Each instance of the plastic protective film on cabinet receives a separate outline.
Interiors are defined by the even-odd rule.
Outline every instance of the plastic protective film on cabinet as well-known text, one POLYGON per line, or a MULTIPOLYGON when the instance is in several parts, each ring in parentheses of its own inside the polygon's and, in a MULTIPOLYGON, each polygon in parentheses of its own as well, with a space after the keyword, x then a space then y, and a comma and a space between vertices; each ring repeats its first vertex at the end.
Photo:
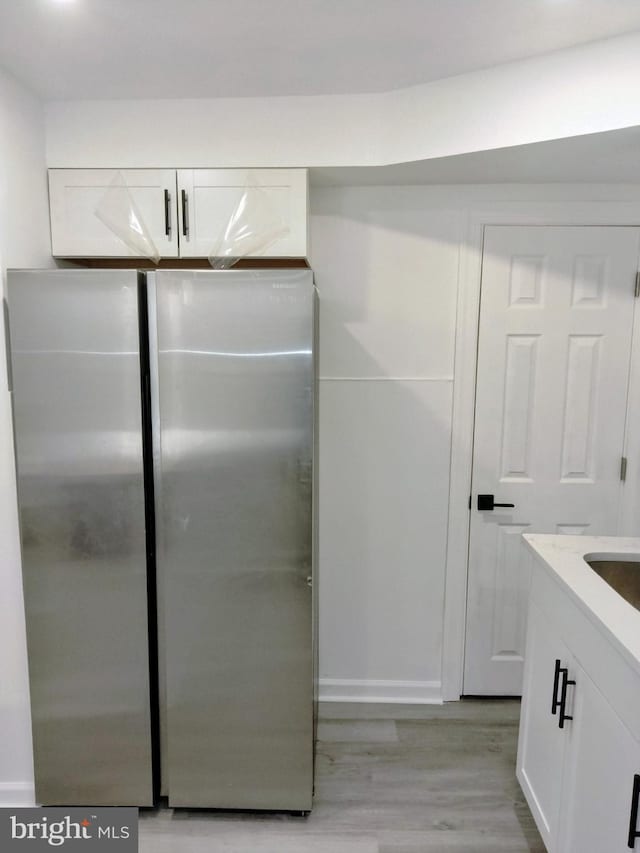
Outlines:
POLYGON ((209 254, 209 262, 212 268, 218 270, 229 269, 243 258, 262 254, 274 243, 287 235, 290 229, 266 192, 253 177, 250 171, 245 185, 229 218, 224 229, 218 234, 209 254))

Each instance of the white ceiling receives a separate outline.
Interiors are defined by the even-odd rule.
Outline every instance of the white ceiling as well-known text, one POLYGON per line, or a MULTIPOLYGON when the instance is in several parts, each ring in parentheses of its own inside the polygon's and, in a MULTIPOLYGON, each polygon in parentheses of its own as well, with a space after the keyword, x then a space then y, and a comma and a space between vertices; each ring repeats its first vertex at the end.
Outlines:
POLYGON ((640 2, 636 0, 0 0, 0 63, 45 98, 62 99, 224 97, 378 92, 405 87, 640 29, 640 2))
POLYGON ((620 130, 452 156, 386 166, 317 168, 310 169, 311 183, 317 186, 345 185, 350 186, 387 185, 520 183, 640 183, 640 126, 620 130))

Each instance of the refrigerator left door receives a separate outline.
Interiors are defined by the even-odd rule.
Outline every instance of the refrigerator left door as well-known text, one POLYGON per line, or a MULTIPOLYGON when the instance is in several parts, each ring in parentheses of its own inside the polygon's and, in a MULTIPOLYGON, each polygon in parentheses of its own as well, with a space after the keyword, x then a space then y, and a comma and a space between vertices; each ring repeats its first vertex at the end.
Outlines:
POLYGON ((150 698, 147 567, 141 391, 138 275, 135 271, 55 271, 16 271, 8 273, 8 303, 14 419, 37 802, 44 805, 152 805, 154 797, 150 698))

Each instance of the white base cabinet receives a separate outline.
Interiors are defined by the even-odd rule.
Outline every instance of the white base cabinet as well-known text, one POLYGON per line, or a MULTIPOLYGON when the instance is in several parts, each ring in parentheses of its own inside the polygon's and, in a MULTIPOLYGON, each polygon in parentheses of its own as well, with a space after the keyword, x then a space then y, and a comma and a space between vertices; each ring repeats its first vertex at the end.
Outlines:
POLYGON ((518 749, 517 776, 545 844, 549 853, 620 853, 631 850, 640 851, 640 815, 634 820, 634 808, 640 795, 636 778, 640 772, 640 676, 569 594, 535 560, 528 620, 525 673, 518 749))
POLYGON ((640 838, 633 840, 633 846, 628 847, 634 778, 640 771, 640 746, 591 679, 581 667, 575 667, 576 690, 574 716, 565 771, 566 815, 562 844, 559 849, 571 853, 581 851, 622 851, 632 849, 640 850, 640 838))
MULTIPOLYGON (((248 203, 239 218, 239 228, 230 228, 231 238, 239 232, 249 236, 239 243, 239 256, 251 258, 307 258, 309 253, 308 236, 308 171, 304 169, 199 169, 188 170, 124 169, 119 172, 137 207, 161 258, 208 258, 224 234, 242 198, 248 203), (266 244, 263 239, 279 229, 280 234, 266 244)), ((62 258, 129 258, 137 255, 97 217, 95 211, 119 171, 110 169, 49 169, 49 185, 52 255, 62 258)))
POLYGON ((559 728, 557 714, 552 714, 552 698, 556 667, 556 660, 561 660, 564 666, 568 664, 570 655, 559 634, 536 606, 532 605, 529 610, 526 665, 521 718, 518 752, 518 778, 534 815, 539 831, 548 850, 554 850, 558 833, 564 753, 567 739, 565 730, 559 728))

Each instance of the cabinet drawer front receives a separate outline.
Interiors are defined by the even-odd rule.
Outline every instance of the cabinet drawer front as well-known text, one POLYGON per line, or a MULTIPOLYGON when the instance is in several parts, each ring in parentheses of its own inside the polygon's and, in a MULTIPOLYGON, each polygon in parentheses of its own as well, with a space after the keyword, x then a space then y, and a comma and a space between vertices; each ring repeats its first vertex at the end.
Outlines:
MULTIPOLYGON (((267 213, 271 205, 289 232, 261 250, 248 252, 247 257, 306 257, 308 253, 308 178, 306 169, 201 169, 178 171, 180 251, 182 257, 208 257, 224 233, 245 189, 254 185, 266 202, 267 213)), ((261 210, 256 210, 256 231, 261 229, 261 210)), ((246 213, 251 218, 251 206, 246 213)))
MULTIPOLYGON (((96 216, 95 211, 119 171, 108 169, 50 169, 49 182, 52 252, 55 257, 137 257, 137 253, 130 248, 96 216)), ((176 200, 176 170, 144 170, 120 170, 123 179, 159 254, 164 257, 178 257, 178 240, 176 200)))

